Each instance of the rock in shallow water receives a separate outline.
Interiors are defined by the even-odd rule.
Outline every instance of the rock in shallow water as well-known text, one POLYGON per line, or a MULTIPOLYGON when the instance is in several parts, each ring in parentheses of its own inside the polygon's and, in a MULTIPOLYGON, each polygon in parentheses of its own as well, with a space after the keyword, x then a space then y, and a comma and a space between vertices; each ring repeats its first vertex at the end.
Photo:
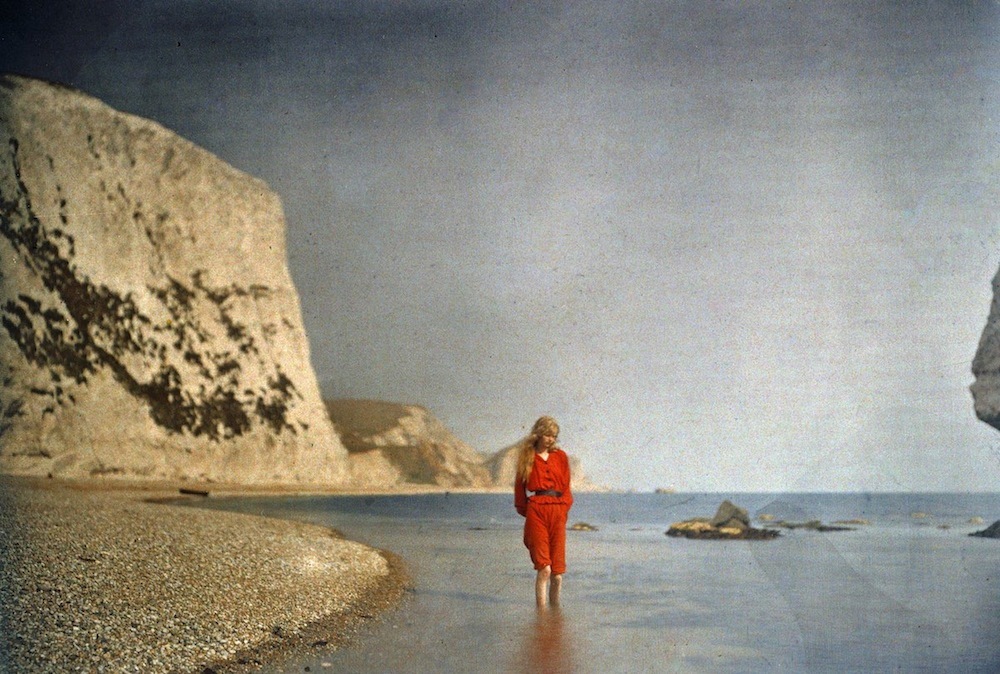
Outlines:
POLYGON ((709 522, 702 520, 689 520, 672 524, 666 532, 666 536, 706 540, 766 540, 779 537, 780 533, 773 529, 758 529, 750 527, 745 528, 727 527, 715 527, 709 522))
POLYGON ((778 531, 771 529, 758 529, 751 527, 748 512, 744 509, 726 500, 721 503, 714 517, 710 519, 706 518, 697 518, 672 524, 666 532, 667 536, 709 540, 764 540, 776 538, 780 535, 778 531))
POLYGON ((736 505, 728 500, 724 500, 720 505, 710 523, 717 528, 735 528, 744 529, 750 527, 750 518, 747 510, 736 505))

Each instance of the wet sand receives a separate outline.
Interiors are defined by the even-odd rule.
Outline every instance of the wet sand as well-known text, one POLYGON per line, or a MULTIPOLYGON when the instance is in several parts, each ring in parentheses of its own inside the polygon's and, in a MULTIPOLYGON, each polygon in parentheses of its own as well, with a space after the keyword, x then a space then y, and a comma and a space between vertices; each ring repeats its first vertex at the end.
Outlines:
MULTIPOLYGON (((179 485, 112 482, 75 483, 0 476, 0 662, 11 671, 99 671, 244 672, 310 648, 332 649, 348 643, 358 628, 401 600, 409 584, 402 562, 396 556, 347 540, 328 527, 243 514, 183 507, 161 502, 179 497, 179 485)), ((287 488, 248 490, 219 488, 226 493, 295 493, 287 488)))

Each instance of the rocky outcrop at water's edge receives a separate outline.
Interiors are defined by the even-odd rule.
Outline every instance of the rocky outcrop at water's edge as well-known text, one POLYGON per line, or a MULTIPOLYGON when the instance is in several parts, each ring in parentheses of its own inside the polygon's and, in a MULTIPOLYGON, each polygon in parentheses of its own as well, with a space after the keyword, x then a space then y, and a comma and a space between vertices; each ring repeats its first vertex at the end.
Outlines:
POLYGON ((667 536, 707 540, 764 540, 776 538, 781 534, 773 529, 758 529, 750 526, 750 519, 747 511, 725 499, 720 505, 715 515, 711 518, 696 518, 671 524, 666 532, 667 536))

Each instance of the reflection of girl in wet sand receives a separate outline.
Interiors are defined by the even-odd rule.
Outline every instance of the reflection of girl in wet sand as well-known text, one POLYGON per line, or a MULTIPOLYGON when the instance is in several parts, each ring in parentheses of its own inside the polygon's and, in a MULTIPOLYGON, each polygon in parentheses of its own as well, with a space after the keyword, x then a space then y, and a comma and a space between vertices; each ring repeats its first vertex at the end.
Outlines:
POLYGON ((559 608, 538 610, 534 620, 526 622, 522 638, 522 647, 514 666, 508 668, 509 671, 527 674, 571 674, 576 671, 574 653, 575 647, 571 625, 567 625, 565 617, 559 608))
POLYGON ((543 416, 536 421, 530 433, 522 443, 519 454, 514 489, 514 501, 517 512, 525 517, 524 541, 537 574, 535 584, 536 603, 539 607, 559 603, 562 578, 566 568, 565 551, 567 516, 573 501, 570 485, 570 469, 567 454, 555 445, 559 430, 558 423, 551 417, 543 416))

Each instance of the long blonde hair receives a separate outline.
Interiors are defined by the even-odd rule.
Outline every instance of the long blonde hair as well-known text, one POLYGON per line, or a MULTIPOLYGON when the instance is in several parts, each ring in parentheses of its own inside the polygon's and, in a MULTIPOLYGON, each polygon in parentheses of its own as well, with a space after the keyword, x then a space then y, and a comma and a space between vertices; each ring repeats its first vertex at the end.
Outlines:
POLYGON ((542 416, 536 420, 529 435, 522 440, 518 457, 517 470, 516 474, 525 482, 529 479, 534 463, 535 448, 538 438, 544 435, 558 436, 559 426, 555 419, 549 416, 542 416))

